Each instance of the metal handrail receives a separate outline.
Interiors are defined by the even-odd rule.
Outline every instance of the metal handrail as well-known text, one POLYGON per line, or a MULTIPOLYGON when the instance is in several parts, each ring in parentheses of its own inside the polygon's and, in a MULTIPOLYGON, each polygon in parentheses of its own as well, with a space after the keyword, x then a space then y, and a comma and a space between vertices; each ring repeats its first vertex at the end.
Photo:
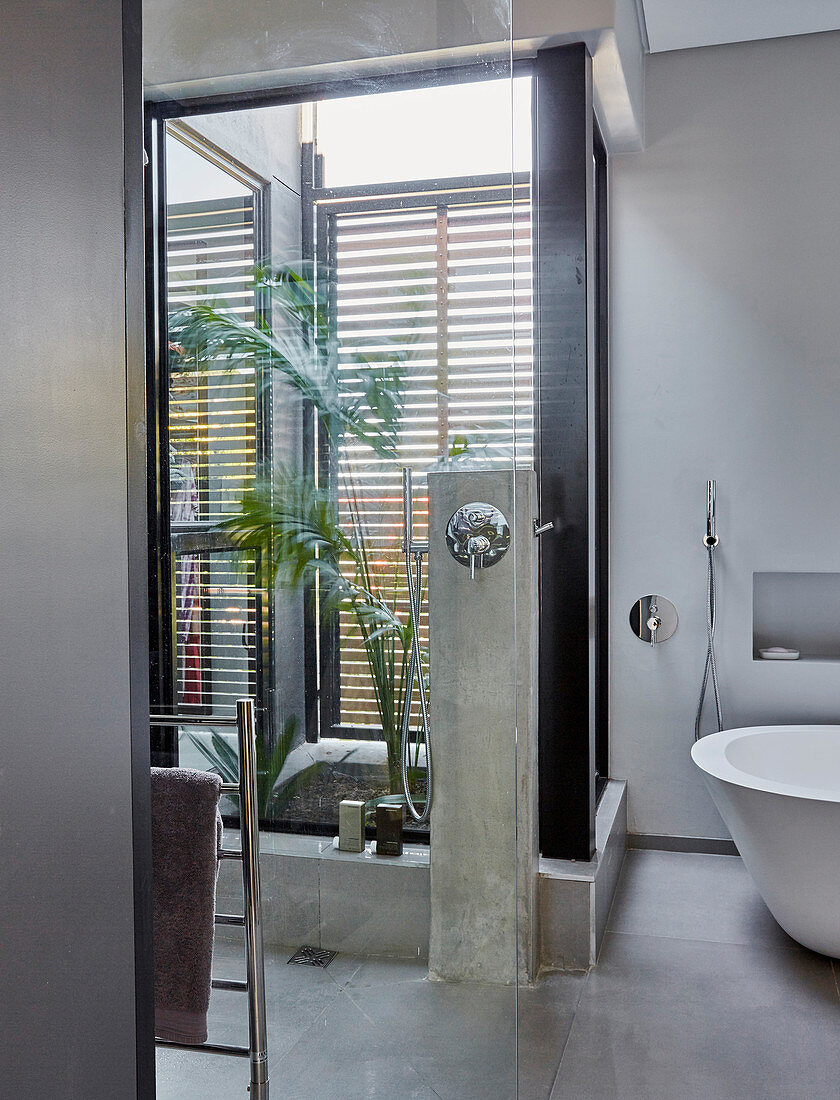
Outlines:
POLYGON ((240 702, 249 702, 253 707, 253 699, 237 701, 237 717, 223 716, 216 716, 201 714, 193 716, 189 715, 167 714, 156 714, 150 715, 150 725, 155 727, 162 726, 203 725, 215 726, 238 727, 239 720, 238 709, 240 702))

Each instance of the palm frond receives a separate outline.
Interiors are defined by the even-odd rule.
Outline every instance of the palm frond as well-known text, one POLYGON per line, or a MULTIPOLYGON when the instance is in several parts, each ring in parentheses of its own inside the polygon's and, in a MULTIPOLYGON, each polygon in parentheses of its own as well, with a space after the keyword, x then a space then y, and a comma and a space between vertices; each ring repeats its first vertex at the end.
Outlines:
MULTIPOLYGON (((222 302, 184 305, 169 316, 169 336, 179 353, 171 371, 253 369, 258 380, 275 373, 313 406, 334 450, 348 438, 363 443, 377 460, 395 461, 406 386, 415 335, 383 338, 376 353, 362 354, 354 346, 339 347, 323 288, 329 287, 329 274, 312 267, 285 267, 255 269, 253 287, 265 304, 253 323, 241 320, 222 302), (343 363, 353 365, 354 390, 339 385, 339 352, 343 363)), ((334 493, 305 476, 278 466, 270 477, 259 480, 243 495, 240 512, 219 525, 239 549, 260 548, 259 588, 280 584, 317 593, 321 616, 350 613, 363 644, 388 756, 391 791, 400 789, 400 743, 412 632, 410 615, 404 622, 397 610, 400 569, 396 559, 385 563, 369 550, 370 542, 351 477, 342 486, 350 517, 349 531, 342 521, 334 493)), ((278 780, 292 744, 294 729, 284 728, 275 745, 259 748, 260 803, 265 812, 286 801, 314 769, 305 769, 283 785, 278 780)), ((231 770, 223 739, 200 750, 217 768, 231 770)), ((407 308, 423 308, 419 292, 406 295, 407 308)), ((419 279, 406 284, 421 286, 419 279)))
POLYGON ((268 299, 266 313, 280 319, 275 325, 261 319, 255 324, 243 320, 227 308, 224 302, 190 304, 174 309, 169 318, 169 340, 181 350, 177 366, 180 370, 199 371, 222 365, 229 370, 248 368, 260 375, 271 368, 318 409, 320 423, 336 445, 346 433, 371 447, 378 456, 394 458, 404 397, 402 365, 408 357, 404 340, 392 340, 393 347, 368 357, 350 348, 345 358, 357 368, 362 387, 362 394, 347 396, 339 386, 337 341, 331 330, 325 305, 314 283, 288 265, 271 272, 265 268, 255 269, 253 287, 268 299))
POLYGON ((239 770, 238 755, 236 751, 222 735, 213 730, 209 743, 206 735, 187 734, 188 739, 225 783, 239 783, 239 770))

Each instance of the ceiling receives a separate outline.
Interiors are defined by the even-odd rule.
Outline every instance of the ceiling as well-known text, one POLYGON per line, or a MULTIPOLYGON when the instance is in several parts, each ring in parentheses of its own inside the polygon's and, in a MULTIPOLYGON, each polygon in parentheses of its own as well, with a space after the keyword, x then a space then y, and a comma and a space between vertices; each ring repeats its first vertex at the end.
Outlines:
POLYGON ((840 0, 637 0, 643 9, 651 53, 725 43, 791 36, 840 29, 840 0))

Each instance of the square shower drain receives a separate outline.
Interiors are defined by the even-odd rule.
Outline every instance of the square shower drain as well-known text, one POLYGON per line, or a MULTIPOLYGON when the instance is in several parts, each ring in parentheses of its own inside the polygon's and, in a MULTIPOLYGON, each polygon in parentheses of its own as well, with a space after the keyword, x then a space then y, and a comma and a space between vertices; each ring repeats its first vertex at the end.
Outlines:
POLYGON ((338 951, 325 950, 305 945, 297 950, 288 961, 288 964, 298 964, 312 966, 320 968, 326 968, 335 957, 338 951))

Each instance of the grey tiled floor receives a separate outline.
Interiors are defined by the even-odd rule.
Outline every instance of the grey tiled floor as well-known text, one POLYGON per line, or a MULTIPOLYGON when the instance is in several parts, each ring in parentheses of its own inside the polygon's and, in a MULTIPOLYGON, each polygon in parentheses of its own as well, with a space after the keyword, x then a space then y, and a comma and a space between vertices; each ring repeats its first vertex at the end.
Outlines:
MULTIPOLYGON (((289 951, 269 951, 266 968, 271 1100, 476 1100, 511 1100, 515 1093, 516 1040, 515 1027, 515 992, 513 988, 429 982, 425 964, 415 960, 377 960, 339 955, 326 970, 287 965, 289 951)), ((521 1095, 548 1097, 585 976, 556 974, 519 994, 524 1036, 520 1043, 521 1078, 527 1085, 521 1095)), ((247 1061, 213 1055, 158 1049, 158 1100, 225 1100, 247 1096, 247 1061)), ((214 991, 208 1024, 212 1041, 238 1043, 248 1042, 243 995, 214 991)), ((214 964, 217 976, 238 976, 232 944, 220 944, 214 964)))
MULTIPOLYGON (((775 926, 737 857, 628 852, 598 966, 589 974, 552 974, 520 993, 519 1092, 521 1100, 800 1100, 837 1100, 840 1095, 840 997, 833 963, 799 947, 775 926)), ((271 1100, 513 1100, 515 1069, 514 990, 503 988, 428 982, 424 965, 416 960, 374 960, 340 954, 327 970, 285 965, 289 952, 271 951, 267 963, 271 1100)), ((233 1100, 247 1097, 247 1061, 218 1056, 158 1050, 158 1097, 162 1100, 233 1100)), ((212 1039, 244 1043, 247 1033, 242 995, 214 993, 210 1024, 212 1039)), ((235 976, 239 955, 223 943, 215 965, 219 976, 235 976)))
POLYGON ((550 1100, 836 1100, 840 1095, 840 1003, 835 962, 798 946, 778 928, 755 890, 739 858, 632 850, 627 856, 597 967, 587 976, 550 1100))

